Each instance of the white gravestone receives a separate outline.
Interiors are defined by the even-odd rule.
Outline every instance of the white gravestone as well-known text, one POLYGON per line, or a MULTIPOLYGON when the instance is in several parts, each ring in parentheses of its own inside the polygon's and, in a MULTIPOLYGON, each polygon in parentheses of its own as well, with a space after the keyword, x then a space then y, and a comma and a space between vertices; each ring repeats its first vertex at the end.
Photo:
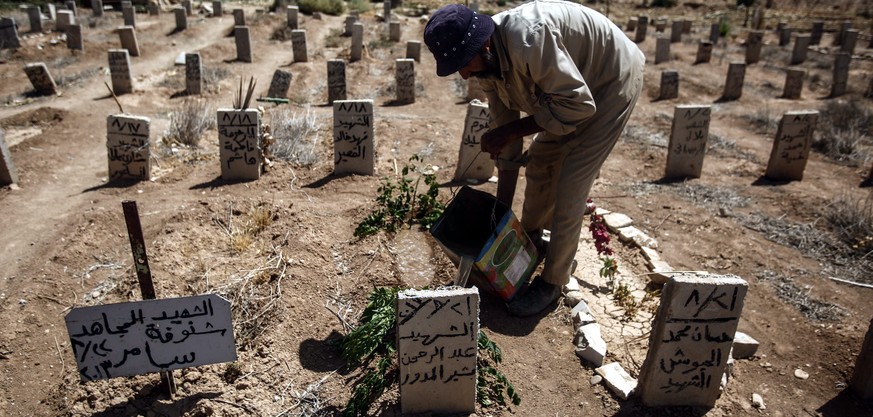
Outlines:
POLYGON ((299 6, 287 6, 286 13, 287 21, 287 25, 289 29, 295 30, 299 28, 298 18, 299 14, 299 6))
POLYGON ((779 124, 776 137, 773 144, 765 176, 773 180, 802 180, 813 138, 814 131, 818 120, 819 111, 793 111, 784 114, 779 124))
POLYGON ((401 38, 401 27, 400 22, 389 22, 389 40, 393 42, 399 42, 401 38))
POLYGON ((234 29, 235 38, 237 53, 237 61, 250 63, 253 62, 253 58, 251 42, 250 30, 248 26, 236 26, 234 29))
POLYGON ((188 25, 187 16, 185 9, 181 8, 175 8, 174 12, 176 24, 176 31, 180 31, 186 29, 188 25))
POLYGON ((334 173, 338 175, 349 174, 374 175, 375 148, 373 114, 373 100, 335 100, 333 104, 333 112, 334 124, 333 130, 334 160, 335 164, 334 173))
POLYGON ((660 305, 653 323, 647 355, 640 372, 638 388, 644 404, 648 406, 694 406, 713 407, 720 394, 720 383, 727 366, 729 354, 748 288, 748 283, 739 277, 728 275, 700 275, 683 273, 673 275, 667 282, 662 292, 660 305))
POLYGON ((202 295, 190 297, 151 300, 75 308, 65 318, 67 328, 81 381, 88 381, 185 368, 223 362, 231 362, 237 360, 230 309, 230 302, 216 295, 202 295))
POLYGON ((134 28, 129 26, 123 26, 118 28, 118 31, 121 43, 121 48, 128 50, 130 56, 140 56, 140 51, 136 35, 136 32, 134 28))
POLYGON ((763 37, 764 33, 761 31, 751 31, 748 35, 746 42, 746 51, 745 60, 746 64, 752 64, 760 61, 761 52, 763 44, 763 37))
POLYGON ((112 84, 112 88, 115 94, 119 95, 133 92, 133 83, 131 74, 129 52, 125 49, 111 49, 107 51, 112 84))
POLYGON ((679 73, 675 70, 666 70, 661 72, 661 79, 660 92, 658 98, 662 100, 666 100, 678 98, 679 90, 679 73))
POLYGON ((490 113, 488 105, 477 100, 473 100, 468 105, 464 128, 459 153, 458 162, 454 176, 453 181, 467 180, 486 181, 493 176, 495 165, 489 154, 481 152, 481 136, 489 130, 490 118, 490 113))
POLYGON ((346 73, 346 61, 339 59, 327 60, 327 71, 328 99, 328 103, 331 104, 336 100, 347 100, 346 73))
POLYGON ((706 151, 709 126, 711 118, 711 107, 707 105, 702 106, 690 105, 681 105, 675 107, 670 139, 668 148, 667 165, 665 172, 665 178, 700 178, 702 171, 702 167, 706 151))
POLYGON ((795 38, 795 42, 791 57, 790 64, 795 65, 803 63, 806 59, 810 43, 810 36, 806 35, 798 34, 795 38))
POLYGON ((260 140, 260 112, 255 109, 236 110, 232 109, 219 109, 217 122, 219 138, 221 169, 221 178, 225 180, 257 180, 260 176, 263 160, 263 152, 260 140))
POLYGON ((395 72, 396 88, 396 99, 398 103, 415 103, 415 71, 414 60, 410 59, 397 59, 396 62, 395 72))
POLYGON ((42 15, 39 6, 31 5, 26 8, 27 13, 30 25, 30 31, 34 33, 40 33, 43 31, 42 20, 42 15))
POLYGON ((0 17, 0 49, 12 49, 20 47, 20 40, 17 29, 17 26, 14 18, 6 17, 0 17))
POLYGON ((68 26, 75 23, 75 18, 72 11, 68 10, 57 10, 56 27, 55 25, 56 31, 65 32, 68 26))
POLYGON ((133 6, 123 6, 122 9, 123 21, 125 26, 136 27, 136 21, 135 10, 133 6))
POLYGON ((18 184, 18 179, 17 172, 13 163, 10 151, 5 141, 3 129, 0 129, 0 185, 18 184))
POLYGON ((108 176, 110 181, 121 180, 150 180, 150 118, 125 115, 110 115, 107 119, 107 134, 108 176))
POLYGON ((656 39, 656 49, 655 60, 654 62, 656 65, 660 63, 670 61, 670 39, 659 35, 656 39))
POLYGON ((477 384, 477 366, 479 319, 479 291, 474 288, 452 288, 436 290, 407 290, 399 293, 397 303, 397 347, 399 368, 401 413, 470 413, 475 411, 477 384))
POLYGON ((783 98, 790 99, 799 99, 802 94, 802 88, 806 70, 794 68, 790 68, 786 70, 786 79, 783 94, 783 98))

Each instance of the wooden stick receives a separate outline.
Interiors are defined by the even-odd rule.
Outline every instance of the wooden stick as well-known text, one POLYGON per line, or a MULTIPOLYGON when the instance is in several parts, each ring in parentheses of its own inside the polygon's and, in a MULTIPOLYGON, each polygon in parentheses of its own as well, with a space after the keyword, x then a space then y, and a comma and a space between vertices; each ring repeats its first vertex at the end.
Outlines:
POLYGON ((113 98, 119 109, 121 113, 125 113, 121 104, 118 99, 113 90, 106 81, 104 81, 104 85, 106 86, 113 98))
POLYGON ((830 279, 838 282, 856 286, 873 289, 873 285, 869 284, 852 281, 835 277, 827 277, 830 279))

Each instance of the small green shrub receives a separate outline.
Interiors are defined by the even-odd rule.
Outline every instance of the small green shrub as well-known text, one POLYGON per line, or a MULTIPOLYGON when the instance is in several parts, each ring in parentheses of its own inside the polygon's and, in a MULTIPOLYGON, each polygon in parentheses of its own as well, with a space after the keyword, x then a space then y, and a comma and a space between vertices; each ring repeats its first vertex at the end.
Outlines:
POLYGON ((305 14, 311 14, 314 12, 319 12, 331 15, 338 16, 342 14, 346 11, 345 3, 341 0, 298 0, 298 6, 301 12, 305 14))
MULTIPOLYGON (((372 235, 381 230, 393 233, 403 224, 419 224, 425 228, 429 227, 439 218, 445 207, 438 199, 439 187, 434 173, 422 173, 415 180, 407 176, 415 169, 407 164, 402 170, 402 176, 396 183, 389 178, 385 178, 383 184, 378 188, 377 205, 376 209, 363 220, 355 229, 354 236, 360 238, 372 235), (418 193, 418 186, 423 178, 427 190, 423 193, 418 193)), ((417 155, 410 158, 410 162, 422 161, 417 155)))

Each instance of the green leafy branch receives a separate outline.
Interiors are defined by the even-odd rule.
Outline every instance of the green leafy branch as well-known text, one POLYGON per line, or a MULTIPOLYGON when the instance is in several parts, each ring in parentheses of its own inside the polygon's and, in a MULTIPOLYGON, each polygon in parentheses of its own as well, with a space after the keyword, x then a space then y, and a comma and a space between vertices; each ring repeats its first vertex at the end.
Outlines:
MULTIPOLYGON (((403 224, 419 224, 425 228, 430 227, 440 216, 446 207, 438 200, 439 186, 434 173, 421 173, 416 179, 410 178, 410 173, 416 171, 413 166, 407 165, 402 169, 400 178, 395 182, 390 178, 386 177, 383 183, 378 189, 378 195, 376 199, 377 207, 354 229, 354 236, 360 238, 376 234, 380 229, 393 233, 403 224), (419 193, 418 188, 422 181, 427 188, 423 193, 419 193)), ((410 158, 410 163, 421 162, 421 158, 416 155, 410 158)))
MULTIPOLYGON (((399 381, 398 367, 394 358, 397 350, 396 343, 396 300, 399 288, 377 288, 368 296, 368 303, 361 316, 360 325, 353 329, 340 343, 342 357, 350 366, 362 369, 362 375, 357 381, 351 397, 342 413, 343 417, 356 417, 367 416, 370 408, 382 395, 388 389, 399 381)), ((504 392, 512 404, 519 405, 521 400, 513 385, 496 367, 502 360, 502 353, 499 347, 480 330, 478 336, 478 349, 477 400, 484 408, 493 405, 507 406, 504 392)))

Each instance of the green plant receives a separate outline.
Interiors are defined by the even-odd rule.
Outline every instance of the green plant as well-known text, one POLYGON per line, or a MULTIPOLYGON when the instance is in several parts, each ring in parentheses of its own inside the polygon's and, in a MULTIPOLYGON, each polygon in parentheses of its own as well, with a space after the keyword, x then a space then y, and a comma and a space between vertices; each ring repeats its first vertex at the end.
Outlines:
MULTIPOLYGON (((355 228, 354 236, 360 238, 376 234, 380 229, 393 233, 403 224, 420 224, 424 229, 433 224, 442 213, 445 207, 438 199, 439 187, 434 173, 421 173, 418 178, 413 179, 408 176, 414 168, 407 164, 402 170, 401 178, 395 183, 389 178, 385 178, 383 183, 378 189, 378 195, 376 199, 377 208, 371 213, 355 228), (419 195, 418 187, 423 178, 427 190, 419 195)), ((421 158, 416 155, 410 158, 410 162, 420 162, 421 158)))
MULTIPOLYGON (((373 403, 389 388, 399 380, 397 363, 393 359, 397 350, 396 341, 396 299, 400 288, 377 288, 368 296, 368 303, 361 315, 360 324, 340 341, 341 356, 349 365, 362 368, 364 372, 356 382, 351 397, 342 413, 346 417, 366 416, 373 403)), ((484 407, 496 404, 506 406, 504 391, 512 404, 519 405, 521 400, 513 385, 496 367, 502 360, 501 349, 480 330, 478 334, 477 379, 477 401, 484 407)))
POLYGON ((331 15, 338 16, 344 13, 346 9, 345 3, 341 0, 298 0, 298 6, 301 13, 307 14, 311 14, 314 12, 319 12, 331 15))
POLYGON ((729 21, 725 19, 726 20, 721 20, 719 23, 719 36, 723 38, 724 38, 728 37, 731 32, 731 27, 729 21))
POLYGON ((357 12, 361 14, 365 13, 371 10, 372 8, 371 2, 367 0, 348 0, 348 10, 350 11, 357 12))

